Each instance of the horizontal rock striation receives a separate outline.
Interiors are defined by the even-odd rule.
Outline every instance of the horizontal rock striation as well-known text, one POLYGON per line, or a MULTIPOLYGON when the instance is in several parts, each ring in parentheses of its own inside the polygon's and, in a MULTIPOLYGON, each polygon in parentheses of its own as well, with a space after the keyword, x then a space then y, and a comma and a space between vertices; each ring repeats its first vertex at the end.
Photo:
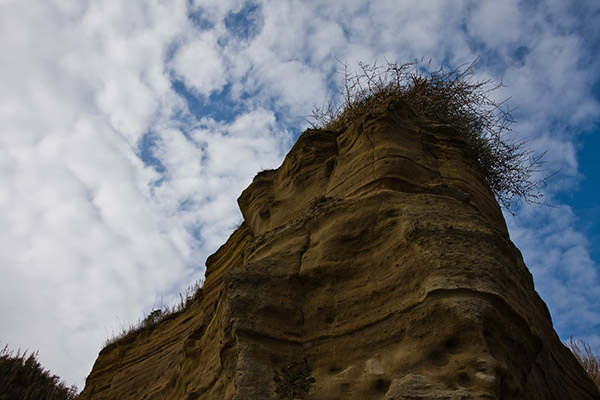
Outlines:
POLYGON ((260 172, 238 200, 245 221, 208 261, 203 297, 182 312, 102 350, 80 399, 333 399, 600 399, 597 389, 554 332, 548 310, 534 290, 532 277, 508 234, 501 211, 459 135, 451 127, 417 119, 403 103, 390 102, 340 132, 306 130, 278 169, 260 172))

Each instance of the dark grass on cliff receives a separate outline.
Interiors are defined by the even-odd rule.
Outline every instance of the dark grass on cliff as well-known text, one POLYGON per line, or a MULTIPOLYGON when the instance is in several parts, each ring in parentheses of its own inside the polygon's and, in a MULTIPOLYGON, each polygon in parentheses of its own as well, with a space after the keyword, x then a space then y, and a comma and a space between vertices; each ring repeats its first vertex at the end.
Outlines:
POLYGON ((203 296, 203 290, 201 281, 197 281, 179 294, 179 301, 169 306, 164 304, 157 308, 153 307, 152 311, 143 319, 140 319, 137 323, 133 323, 126 327, 122 326, 119 332, 113 333, 111 337, 106 340, 102 351, 109 351, 119 345, 133 342, 140 334, 147 333, 151 333, 159 323, 168 320, 173 319, 180 314, 192 304, 200 300, 203 296))
POLYGON ((6 345, 0 352, 0 400, 38 400, 42 399, 49 400, 69 400, 77 398, 77 389, 75 386, 67 387, 59 378, 43 368, 37 359, 37 353, 32 353, 28 355, 19 351, 16 352, 10 351, 6 345))
POLYGON ((341 101, 336 103, 331 98, 321 106, 315 106, 309 120, 313 127, 337 131, 343 130, 353 122, 372 112, 390 99, 403 101, 422 119, 450 125, 461 134, 467 145, 467 150, 478 163, 488 184, 501 206, 507 210, 520 200, 530 203, 539 203, 542 196, 540 188, 548 178, 537 179, 533 177, 540 171, 542 155, 536 155, 525 147, 527 141, 515 139, 510 127, 514 121, 505 101, 495 102, 490 94, 502 86, 489 81, 477 81, 473 79, 475 63, 449 71, 442 68, 429 73, 416 62, 401 64, 388 62, 384 65, 358 63, 358 72, 349 72, 348 64, 343 65, 344 82, 340 89, 341 101))

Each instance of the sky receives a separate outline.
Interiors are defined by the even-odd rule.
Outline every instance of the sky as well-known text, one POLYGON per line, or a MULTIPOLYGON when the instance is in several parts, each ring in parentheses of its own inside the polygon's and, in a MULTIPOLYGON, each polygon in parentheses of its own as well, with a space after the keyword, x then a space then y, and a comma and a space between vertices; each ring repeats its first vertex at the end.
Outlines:
POLYGON ((105 341, 155 308, 174 301, 185 288, 203 278, 205 259, 224 242, 242 218, 235 200, 259 170, 278 167, 300 133, 309 126, 305 119, 315 105, 336 94, 341 81, 340 60, 355 68, 357 62, 431 60, 431 65, 453 68, 479 58, 474 77, 502 82, 505 86, 491 95, 500 100, 509 97, 515 119, 514 132, 538 153, 544 152, 547 171, 558 173, 542 188, 549 206, 519 205, 515 216, 505 213, 512 240, 520 248, 562 340, 572 336, 600 345, 600 192, 598 152, 600 135, 600 4, 597 0, 445 0, 301 1, 291 0, 0 0, 0 303, 0 344, 39 352, 40 363, 68 383, 81 387, 105 341))

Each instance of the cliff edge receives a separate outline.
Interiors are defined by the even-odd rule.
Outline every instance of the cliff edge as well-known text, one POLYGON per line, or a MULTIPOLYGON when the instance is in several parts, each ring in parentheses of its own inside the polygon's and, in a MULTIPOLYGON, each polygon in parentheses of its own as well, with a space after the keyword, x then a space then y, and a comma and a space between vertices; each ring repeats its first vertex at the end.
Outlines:
POLYGON ((554 331, 548 310, 534 289, 532 277, 507 232, 502 213, 475 162, 467 155, 464 144, 452 127, 418 119, 404 103, 389 101, 340 132, 309 130, 302 135, 278 169, 259 173, 237 200, 245 220, 220 249, 208 259, 203 296, 180 313, 101 351, 79 399, 83 400, 126 399, 332 399, 600 399, 597 389, 554 331))

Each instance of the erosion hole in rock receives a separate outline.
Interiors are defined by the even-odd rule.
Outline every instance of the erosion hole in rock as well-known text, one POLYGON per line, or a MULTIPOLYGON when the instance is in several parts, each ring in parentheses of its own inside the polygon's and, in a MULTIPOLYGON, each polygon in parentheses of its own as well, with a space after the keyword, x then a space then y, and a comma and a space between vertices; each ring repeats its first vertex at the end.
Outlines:
POLYGON ((377 392, 382 393, 386 393, 391 383, 388 379, 378 378, 374 383, 374 387, 377 392))

